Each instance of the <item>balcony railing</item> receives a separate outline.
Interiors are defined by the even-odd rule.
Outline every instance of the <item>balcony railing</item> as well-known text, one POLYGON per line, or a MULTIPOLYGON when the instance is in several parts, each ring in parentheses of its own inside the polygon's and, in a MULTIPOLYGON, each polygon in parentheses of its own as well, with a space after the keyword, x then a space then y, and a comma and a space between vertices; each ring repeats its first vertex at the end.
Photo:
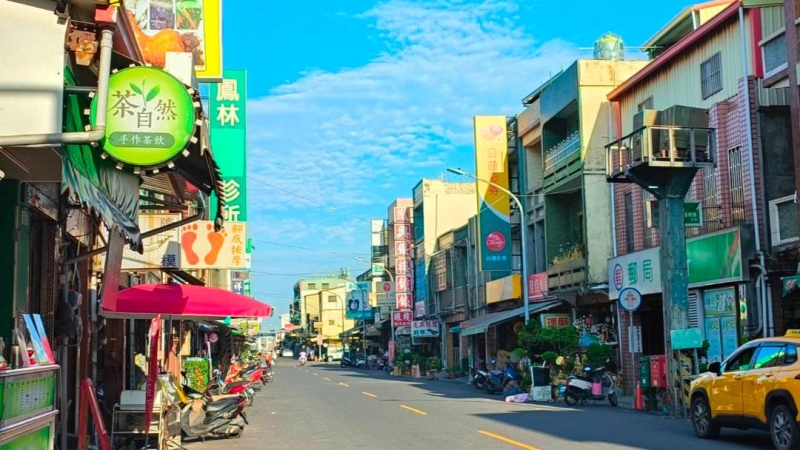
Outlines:
POLYGON ((606 170, 608 178, 616 178, 624 175, 626 170, 642 164, 654 167, 677 168, 700 167, 713 164, 716 148, 716 130, 712 128, 672 126, 668 125, 652 125, 640 128, 628 135, 607 145, 607 166, 606 170))
POLYGON ((546 151, 544 165, 544 171, 547 172, 552 170, 558 166, 563 161, 576 152, 580 150, 580 133, 576 130, 565 139, 546 151))

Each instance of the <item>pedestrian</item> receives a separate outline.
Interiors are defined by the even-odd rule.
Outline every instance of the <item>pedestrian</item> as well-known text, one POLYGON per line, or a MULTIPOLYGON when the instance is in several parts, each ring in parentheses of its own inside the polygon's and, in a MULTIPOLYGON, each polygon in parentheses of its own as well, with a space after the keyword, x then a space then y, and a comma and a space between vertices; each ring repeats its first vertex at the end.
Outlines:
POLYGON ((268 353, 266 357, 267 368, 272 369, 273 360, 273 356, 272 353, 268 353))

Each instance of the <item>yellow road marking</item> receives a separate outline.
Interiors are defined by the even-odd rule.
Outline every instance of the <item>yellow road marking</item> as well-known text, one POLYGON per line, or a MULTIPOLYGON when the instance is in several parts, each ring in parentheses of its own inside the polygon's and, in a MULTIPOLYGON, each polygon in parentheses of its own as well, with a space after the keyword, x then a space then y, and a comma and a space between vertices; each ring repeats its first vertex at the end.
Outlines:
POLYGON ((345 383, 341 382, 338 384, 344 387, 349 387, 349 385, 345 383))
POLYGON ((400 405, 400 407, 409 411, 422 415, 427 415, 427 413, 423 411, 404 405, 400 405))
POLYGON ((306 369, 305 372, 309 373, 309 370, 306 369))
POLYGON ((313 373, 314 376, 319 376, 318 373, 313 373))
POLYGON ((329 378, 325 377, 324 380, 329 381, 333 381, 329 378))
POLYGON ((480 434, 493 438, 522 449, 529 450, 541 450, 536 447, 531 446, 496 434, 483 430, 479 430, 480 434))
POLYGON ((367 392, 362 391, 362 394, 373 398, 377 398, 377 395, 367 392))

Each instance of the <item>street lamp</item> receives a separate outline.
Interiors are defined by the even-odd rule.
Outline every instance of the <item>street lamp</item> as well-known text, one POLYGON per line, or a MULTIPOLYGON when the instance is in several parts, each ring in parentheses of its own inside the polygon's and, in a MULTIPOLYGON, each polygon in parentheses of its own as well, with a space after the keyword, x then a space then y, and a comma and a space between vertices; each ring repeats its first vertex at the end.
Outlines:
MULTIPOLYGON (((394 282, 395 280, 394 276, 390 271, 385 268, 384 269, 384 273, 388 275, 391 281, 394 282)), ((371 262, 366 260, 361 257, 354 257, 355 260, 361 262, 366 263, 371 265, 372 263, 371 262)))
POLYGON ((521 262, 521 269, 524 307, 526 326, 530 320, 530 311, 527 272, 527 223, 525 210, 523 205, 519 198, 509 190, 490 181, 482 179, 459 168, 452 168, 448 167, 447 171, 457 175, 465 176, 474 180, 488 184, 507 194, 517 205, 521 215, 521 249, 522 253, 521 262))

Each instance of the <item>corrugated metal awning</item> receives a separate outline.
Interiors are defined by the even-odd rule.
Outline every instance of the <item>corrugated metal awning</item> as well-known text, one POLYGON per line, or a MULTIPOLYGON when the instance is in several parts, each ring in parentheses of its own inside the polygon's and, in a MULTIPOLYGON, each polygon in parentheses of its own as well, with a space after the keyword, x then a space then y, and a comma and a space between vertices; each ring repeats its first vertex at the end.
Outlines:
MULTIPOLYGON (((488 330, 488 327, 520 316, 524 315, 525 311, 525 306, 514 309, 492 313, 477 317, 461 323, 461 336, 467 336, 484 333, 488 330)), ((534 303, 529 305, 530 310, 530 314, 538 313, 562 304, 563 300, 557 300, 553 301, 534 303)))

